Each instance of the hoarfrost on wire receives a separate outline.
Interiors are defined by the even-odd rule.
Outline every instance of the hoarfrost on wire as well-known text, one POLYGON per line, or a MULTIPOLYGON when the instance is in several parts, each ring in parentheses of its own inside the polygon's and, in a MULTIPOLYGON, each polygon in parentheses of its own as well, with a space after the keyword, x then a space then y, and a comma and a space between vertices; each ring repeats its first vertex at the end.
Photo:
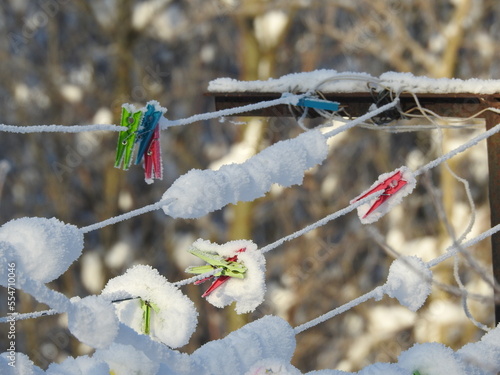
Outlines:
POLYGON ((199 170, 193 169, 176 180, 163 196, 162 200, 174 198, 174 202, 163 207, 164 213, 172 217, 187 218, 197 218, 219 209, 230 203, 236 203, 240 201, 252 201, 265 195, 270 189, 273 183, 286 187, 302 183, 305 171, 324 161, 328 154, 328 148, 325 136, 318 130, 314 130, 303 133, 294 139, 277 142, 241 164, 233 164, 225 165, 216 171, 210 170, 199 170))

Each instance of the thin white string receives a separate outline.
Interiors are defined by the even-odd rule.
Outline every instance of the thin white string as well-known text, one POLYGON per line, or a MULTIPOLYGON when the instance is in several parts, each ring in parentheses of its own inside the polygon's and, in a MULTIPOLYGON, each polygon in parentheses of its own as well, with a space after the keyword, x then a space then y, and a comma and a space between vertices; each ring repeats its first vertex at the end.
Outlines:
POLYGON ((486 238, 491 236, 500 230, 500 224, 497 225, 484 232, 470 240, 463 243, 459 245, 457 244, 452 245, 445 250, 445 253, 426 263, 429 268, 430 268, 435 266, 440 263, 449 258, 456 255, 460 250, 460 248, 467 248, 473 246, 486 238))
POLYGON ((217 111, 194 115, 187 118, 176 120, 169 120, 165 118, 160 118, 160 127, 162 130, 174 126, 178 126, 190 124, 195 122, 207 120, 222 117, 235 115, 260 109, 274 106, 282 104, 296 104, 300 98, 306 97, 306 94, 297 95, 283 94, 280 98, 276 99, 243 106, 230 108, 217 111))
POLYGON ((28 313, 19 314, 21 313, 15 313, 7 317, 1 317, 0 320, 0 324, 2 323, 6 323, 12 320, 18 321, 19 320, 24 320, 28 319, 35 318, 35 319, 43 316, 47 316, 59 314, 60 312, 54 309, 40 311, 28 313))
POLYGON ((383 190, 375 194, 371 195, 348 206, 325 217, 319 220, 314 223, 309 225, 304 228, 282 238, 260 249, 261 252, 264 253, 270 251, 283 244, 284 242, 292 240, 328 223, 329 222, 336 219, 349 213, 358 207, 369 202, 374 199, 383 194, 383 190))
POLYGON ((413 172, 414 176, 417 176, 424 173, 429 170, 450 159, 456 155, 462 152, 475 145, 481 141, 495 134, 500 131, 500 124, 497 124, 496 126, 485 132, 484 132, 458 147, 451 151, 437 158, 423 166, 419 168, 413 172))
POLYGON ((114 217, 108 219, 85 227, 79 228, 82 233, 87 233, 95 230, 100 229, 106 226, 114 224, 148 212, 154 211, 172 203, 175 201, 175 198, 171 198, 161 201, 155 203, 114 217))
POLYGON ((358 305, 372 298, 377 298, 381 296, 384 292, 384 286, 379 286, 371 291, 357 298, 318 317, 300 325, 294 328, 295 335, 309 329, 330 319, 340 314, 345 312, 358 305))
POLYGON ((44 125, 22 126, 0 124, 0 131, 6 132, 26 134, 27 133, 75 133, 95 131, 109 131, 118 132, 128 130, 127 127, 109 124, 81 125, 74 125, 70 126, 62 125, 44 125))
MULTIPOLYGON (((187 118, 175 120, 169 120, 163 117, 159 121, 160 129, 164 130, 172 126, 176 126, 185 125, 200 121, 238 114, 282 104, 296 104, 299 99, 307 95, 304 94, 298 95, 283 94, 280 98, 268 101, 263 101, 258 103, 235 107, 217 111, 194 115, 187 118)), ((76 133, 94 131, 111 131, 118 132, 128 130, 128 127, 110 124, 78 125, 67 126, 65 125, 44 125, 22 126, 0 124, 0 131, 25 134, 26 133, 44 133, 49 132, 54 133, 58 132, 65 133, 76 133)))
POLYGON ((467 299, 469 294, 467 289, 463 283, 460 277, 459 272, 459 258, 454 256, 453 274, 456 282, 462 295, 461 294, 462 307, 468 319, 478 328, 487 332, 490 331, 490 328, 476 320, 473 316, 469 308, 467 299))

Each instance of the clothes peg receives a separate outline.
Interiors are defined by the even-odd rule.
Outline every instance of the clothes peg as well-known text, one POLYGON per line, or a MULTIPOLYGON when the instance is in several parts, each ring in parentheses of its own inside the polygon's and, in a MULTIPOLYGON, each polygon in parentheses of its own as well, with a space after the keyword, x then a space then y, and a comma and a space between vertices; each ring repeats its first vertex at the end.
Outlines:
POLYGON ((146 109, 139 128, 137 138, 137 142, 139 142, 139 148, 135 163, 136 164, 140 163, 150 144, 154 134, 154 132, 159 123, 161 116, 166 112, 165 108, 161 107, 157 101, 151 101, 146 104, 146 109))
MULTIPOLYGON (((242 279, 244 279, 247 268, 242 264, 238 262, 237 255, 227 258, 225 258, 216 254, 192 248, 189 252, 207 262, 209 265, 189 267, 185 271, 189 273, 203 274, 211 271, 215 269, 222 268, 222 270, 211 276, 195 282, 195 286, 215 277, 215 280, 212 284, 202 296, 204 298, 226 282, 232 277, 242 279)), ((237 251, 239 253, 243 252, 247 249, 244 248, 237 251)))
POLYGON ((160 130, 159 126, 156 126, 154 131, 153 136, 149 145, 147 151, 144 156, 145 180, 148 183, 152 183, 153 179, 157 179, 162 180, 163 174, 162 176, 163 169, 161 155, 160 130))
POLYGON ((297 106, 299 106, 317 109, 324 110, 328 110, 334 112, 338 111, 339 109, 339 103, 321 99, 310 97, 304 97, 298 100, 297 106))
POLYGON ((143 113, 140 109, 138 112, 132 104, 124 104, 122 107, 122 111, 120 124, 123 126, 128 127, 128 129, 119 133, 116 156, 114 167, 118 168, 122 167, 124 170, 128 170, 132 162, 132 156, 136 140, 137 131, 141 122, 143 113))
POLYGON ((159 311, 159 307, 151 302, 147 301, 141 300, 140 299, 141 304, 141 308, 143 311, 143 330, 144 334, 149 335, 150 333, 151 309, 153 309, 157 314, 159 311))
POLYGON ((397 192, 401 190, 409 182, 403 178, 402 170, 397 171, 397 172, 381 182, 373 188, 368 191, 364 194, 351 201, 353 203, 365 198, 371 195, 380 191, 383 191, 382 195, 380 195, 368 210, 363 217, 363 219, 369 215, 385 202, 389 199, 397 192))

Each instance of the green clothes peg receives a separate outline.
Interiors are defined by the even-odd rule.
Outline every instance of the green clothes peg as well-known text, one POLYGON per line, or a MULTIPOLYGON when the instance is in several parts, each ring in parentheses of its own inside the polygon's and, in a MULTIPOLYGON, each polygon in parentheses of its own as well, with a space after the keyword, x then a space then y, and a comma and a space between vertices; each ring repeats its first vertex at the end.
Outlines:
POLYGON ((133 105, 127 104, 122 105, 121 126, 129 127, 127 130, 120 132, 117 147, 116 157, 114 166, 117 168, 123 167, 123 170, 128 170, 132 162, 132 156, 136 140, 137 132, 140 124, 142 120, 143 112, 142 110, 137 111, 133 105))
POLYGON ((153 309, 157 314, 159 311, 159 307, 154 304, 148 301, 143 301, 145 300, 140 299, 141 304, 141 308, 143 311, 143 330, 144 334, 149 335, 151 326, 150 324, 151 318, 151 309, 153 309))
POLYGON ((186 268, 186 272, 196 274, 203 274, 218 268, 222 268, 222 270, 214 274, 213 277, 222 276, 234 277, 237 278, 244 279, 247 268, 242 264, 237 262, 235 256, 227 259, 215 254, 193 248, 188 251, 189 252, 207 262, 209 265, 199 266, 194 266, 186 268))

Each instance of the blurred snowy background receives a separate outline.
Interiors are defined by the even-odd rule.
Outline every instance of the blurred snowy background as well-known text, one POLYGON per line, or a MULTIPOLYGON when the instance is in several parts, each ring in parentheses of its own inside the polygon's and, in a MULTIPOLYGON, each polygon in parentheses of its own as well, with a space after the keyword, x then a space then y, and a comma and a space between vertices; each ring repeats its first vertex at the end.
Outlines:
MULTIPOLYGON (((434 77, 500 78, 500 3, 493 0, 410 0, 406 1, 330 0, 111 0, 101 1, 79 0, 2 0, 0 12, 0 104, 0 123, 17 125, 118 123, 121 103, 132 102, 141 106, 153 98, 168 108, 167 118, 174 119, 213 110, 213 98, 204 96, 209 80, 221 77, 255 80, 322 68, 370 73, 375 76, 390 70, 434 77)), ((428 131, 397 134, 355 129, 336 138, 327 162, 307 175, 303 186, 276 190, 254 202, 235 205, 196 220, 169 219, 159 210, 86 235, 84 256, 51 286, 69 297, 100 293, 108 279, 139 263, 152 265, 172 282, 187 277, 183 270, 195 261, 186 251, 198 237, 221 243, 234 239, 251 239, 261 247, 339 209, 374 182, 378 175, 406 164, 415 168, 441 153, 437 133, 428 131)), ((276 141, 293 137, 302 132, 293 119, 240 117, 173 128, 162 133, 165 180, 147 186, 139 166, 126 172, 113 168, 117 133, 59 134, 0 134, 0 224, 21 216, 55 217, 81 227, 157 201, 172 182, 190 169, 214 167, 223 163, 243 160, 276 141)), ((282 246, 267 257, 268 266, 266 303, 250 316, 236 316, 231 309, 218 310, 201 299, 201 287, 191 286, 186 290, 201 314, 197 331, 183 351, 189 352, 267 313, 281 316, 295 326, 352 299, 384 282, 391 259, 389 248, 429 260, 450 245, 450 236, 437 213, 440 205, 458 234, 464 229, 471 215, 462 186, 448 172, 436 170, 422 180, 413 196, 375 225, 386 243, 378 244, 353 214, 282 246)), ((479 338, 481 333, 465 317, 458 297, 437 288, 422 310, 415 314, 388 299, 381 303, 369 302, 299 336, 293 364, 304 371, 322 368, 356 370, 376 361, 392 361, 415 342, 439 341, 455 349, 479 338)), ((69 335, 64 316, 18 322, 18 348, 42 368, 69 355, 82 355, 90 350, 69 335)), ((478 146, 451 161, 451 167, 470 182, 478 217, 471 237, 489 227, 485 144, 478 146)), ((471 302, 471 310, 478 320, 490 325, 494 322, 492 305, 471 302)), ((472 293, 490 292, 478 275, 464 268, 462 276, 472 293)), ((444 147, 447 151, 471 136, 471 131, 446 131, 444 147)), ((28 312, 46 308, 19 292, 18 312, 28 312)), ((472 250, 483 264, 490 262, 490 243, 484 242, 472 250)), ((452 283, 451 263, 444 264, 438 276, 443 283, 452 283)), ((0 327, 0 346, 7 349, 5 327, 0 327)), ((5 316, 7 303, 0 303, 0 313, 5 316)), ((7 301, 1 289, 0 301, 7 301)))

